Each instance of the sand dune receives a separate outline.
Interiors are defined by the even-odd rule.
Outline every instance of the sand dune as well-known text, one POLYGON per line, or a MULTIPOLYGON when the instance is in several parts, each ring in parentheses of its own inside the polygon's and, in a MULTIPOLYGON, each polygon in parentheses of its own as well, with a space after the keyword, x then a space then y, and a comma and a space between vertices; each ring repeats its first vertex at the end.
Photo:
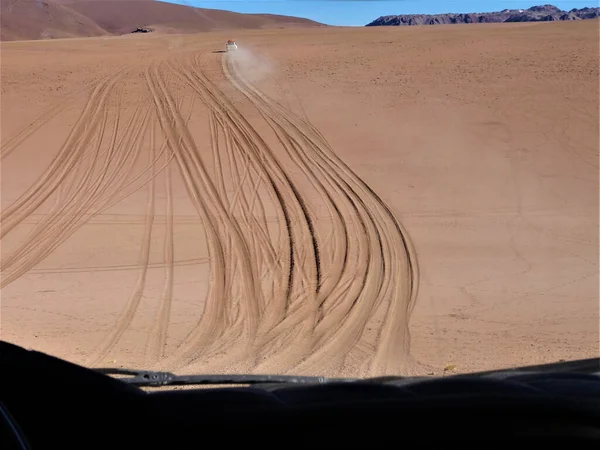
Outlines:
POLYGON ((177 33, 203 32, 214 30, 252 29, 277 27, 317 26, 321 25, 312 21, 300 18, 272 15, 241 14, 227 11, 195 8, 186 6, 149 0, 5 0, 1 4, 2 22, 2 41, 17 40, 99 36, 107 34, 122 34, 129 33, 139 27, 149 27, 158 32, 177 33))
POLYGON ((93 20, 65 6, 48 1, 34 0, 3 0, 0 4, 0 40, 4 41, 19 40, 30 40, 90 36, 99 36, 109 34, 93 20))

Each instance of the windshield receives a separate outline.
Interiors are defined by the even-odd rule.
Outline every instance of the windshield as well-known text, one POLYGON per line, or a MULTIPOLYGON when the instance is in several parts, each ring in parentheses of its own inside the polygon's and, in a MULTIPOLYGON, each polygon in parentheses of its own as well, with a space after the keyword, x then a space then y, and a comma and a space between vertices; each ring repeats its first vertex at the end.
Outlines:
POLYGON ((131 5, 136 23, 121 14, 119 2, 106 2, 101 11, 82 1, 36 9, 34 2, 2 1, 1 92, 1 251, 2 339, 87 366, 167 371, 176 374, 277 374, 346 377, 393 375, 444 375, 598 356, 598 7, 568 11, 549 6, 518 10, 471 14, 472 2, 457 2, 455 13, 439 10, 436 2, 355 2, 317 10, 314 2, 274 2, 266 15, 208 10, 193 15, 193 7, 149 1, 131 5), (236 42, 224 32, 235 29, 236 42))

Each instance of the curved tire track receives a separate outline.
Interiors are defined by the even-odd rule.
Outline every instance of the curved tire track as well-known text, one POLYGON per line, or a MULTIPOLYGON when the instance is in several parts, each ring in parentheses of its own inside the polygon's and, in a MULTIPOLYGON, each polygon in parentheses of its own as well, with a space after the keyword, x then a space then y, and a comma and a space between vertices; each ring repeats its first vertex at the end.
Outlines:
MULTIPOLYGON (((40 220, 23 243, 2 260, 2 288, 26 273, 51 273, 106 270, 139 270, 137 281, 116 322, 104 340, 88 358, 88 364, 97 364, 115 350, 140 310, 149 267, 164 267, 164 282, 146 344, 146 360, 171 370, 201 363, 203 370, 229 370, 333 374, 352 373, 381 375, 400 373, 408 360, 410 339, 408 323, 418 292, 418 267, 414 249, 406 231, 383 200, 339 158, 322 134, 310 122, 261 92, 244 75, 244 67, 230 53, 217 60, 230 84, 256 109, 273 134, 266 136, 244 116, 235 102, 206 74, 200 56, 183 53, 164 61, 149 62, 142 73, 148 95, 142 95, 125 126, 119 115, 120 88, 115 88, 126 72, 101 81, 92 92, 75 127, 46 171, 23 195, 1 213, 0 239, 4 238, 56 193, 56 203, 40 220), (99 268, 41 269, 34 268, 87 221, 148 186, 145 229, 137 265, 99 268), (198 318, 183 340, 167 353, 171 312, 174 306, 174 271, 177 266, 207 262, 210 275, 206 298, 198 298, 198 318), (209 257, 176 262, 171 163, 177 166, 190 200, 202 222, 209 257), (188 125, 194 106, 193 101, 185 118, 169 84, 174 80, 183 81, 185 88, 207 108, 210 153, 203 155, 188 125), (151 264, 149 259, 155 212, 155 179, 160 172, 165 174, 166 216, 162 263, 151 264), (150 128, 151 153, 141 172, 133 173, 146 144, 144 136, 150 128), (155 125, 159 125, 163 139, 157 148, 155 125), (113 130, 109 111, 116 110, 113 130), (212 171, 206 160, 212 156, 212 171)), ((10 152, 54 114, 61 112, 58 106, 28 128, 7 140, 10 152)))

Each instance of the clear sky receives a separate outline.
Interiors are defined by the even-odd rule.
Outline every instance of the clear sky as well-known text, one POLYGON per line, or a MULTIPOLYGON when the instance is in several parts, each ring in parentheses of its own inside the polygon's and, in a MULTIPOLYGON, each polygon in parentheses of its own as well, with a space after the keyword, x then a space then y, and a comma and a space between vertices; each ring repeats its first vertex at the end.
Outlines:
POLYGON ((171 2, 204 8, 219 9, 247 13, 269 13, 295 16, 308 18, 331 25, 356 26, 363 26, 381 16, 399 14, 426 14, 449 13, 484 12, 498 11, 504 9, 525 9, 535 5, 552 4, 564 10, 589 6, 599 6, 599 0, 541 0, 537 1, 517 0, 367 0, 215 0, 208 1, 194 0, 161 0, 171 2))

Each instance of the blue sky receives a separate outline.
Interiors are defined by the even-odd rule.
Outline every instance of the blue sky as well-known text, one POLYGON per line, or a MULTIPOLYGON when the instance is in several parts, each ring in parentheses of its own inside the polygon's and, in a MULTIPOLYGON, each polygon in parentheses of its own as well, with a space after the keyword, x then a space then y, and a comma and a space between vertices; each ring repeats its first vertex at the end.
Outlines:
POLYGON ((598 6, 598 0, 567 0, 557 1, 545 0, 533 1, 511 0, 395 0, 264 0, 260 1, 250 0, 214 0, 210 1, 190 0, 162 0, 176 3, 206 8, 227 10, 246 13, 269 13, 305 17, 331 25, 362 26, 383 15, 404 14, 424 14, 498 11, 506 8, 515 9, 527 8, 535 5, 546 4, 552 4, 564 10, 589 6, 598 6))

